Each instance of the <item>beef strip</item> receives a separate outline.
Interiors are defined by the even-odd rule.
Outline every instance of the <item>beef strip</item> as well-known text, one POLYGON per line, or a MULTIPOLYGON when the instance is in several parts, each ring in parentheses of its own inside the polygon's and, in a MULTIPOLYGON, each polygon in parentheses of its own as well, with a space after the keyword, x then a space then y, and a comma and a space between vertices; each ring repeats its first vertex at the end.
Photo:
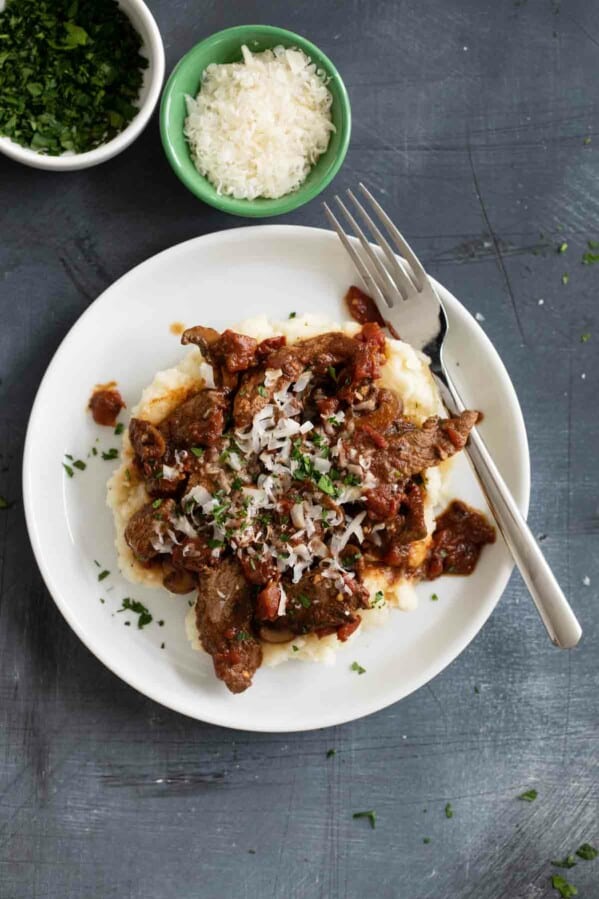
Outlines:
POLYGON ((181 404, 162 421, 158 428, 170 447, 189 448, 195 446, 210 446, 216 444, 222 435, 225 425, 225 415, 228 405, 227 397, 223 390, 209 389, 204 389, 181 404))
POLYGON ((262 662, 262 650, 251 629, 253 612, 250 588, 236 559, 226 558, 217 567, 204 570, 199 577, 199 587, 196 605, 196 623, 203 647, 212 657, 216 676, 223 681, 232 693, 242 692, 251 685, 253 675, 262 662))
POLYGON ((286 615, 276 619, 275 626, 295 634, 304 634, 331 628, 335 629, 355 621, 357 608, 368 606, 368 591, 354 579, 348 576, 347 584, 352 586, 353 592, 349 594, 340 591, 338 586, 333 579, 324 577, 318 570, 305 573, 297 584, 285 582, 284 587, 287 597, 286 615))
POLYGON ((149 422, 142 419, 132 418, 129 425, 129 437, 133 448, 139 460, 143 463, 149 462, 156 463, 163 458, 166 448, 166 442, 164 437, 158 428, 149 422))
POLYGON ((331 332, 311 338, 299 341, 290 346, 285 346, 269 355, 267 359, 267 367, 273 369, 281 369, 285 377, 289 380, 296 380, 306 368, 312 368, 317 375, 324 375, 329 373, 329 369, 348 362, 355 354, 357 350, 357 344, 353 338, 341 333, 331 332))
POLYGON ((426 566, 426 576, 430 581, 446 573, 464 575, 472 574, 484 545, 495 542, 495 529, 490 525, 482 514, 458 500, 454 500, 441 516, 437 518, 432 547, 426 566))
POLYGON ((369 431, 368 426, 357 429, 357 439, 360 445, 366 449, 366 454, 371 456, 371 471, 381 483, 395 483, 400 479, 404 479, 418 474, 428 467, 433 467, 465 447, 470 431, 478 419, 479 413, 474 411, 464 411, 457 418, 441 419, 436 416, 428 418, 420 428, 404 419, 395 424, 397 433, 386 437, 375 431, 369 431))
POLYGON ((233 406, 233 417, 235 428, 240 429, 248 428, 252 425, 253 417, 268 404, 272 402, 274 394, 289 382, 282 377, 268 387, 264 385, 265 375, 264 370, 260 369, 245 373, 242 377, 239 388, 235 396, 233 406))
POLYGON ((125 539, 137 559, 142 562, 148 562, 160 555, 161 550, 155 548, 155 544, 171 525, 169 519, 176 513, 176 505, 173 499, 166 499, 157 507, 152 503, 147 503, 142 507, 131 517, 125 530, 125 539))
POLYGON ((196 326, 185 331, 182 336, 181 341, 183 345, 192 344, 199 346, 205 359, 212 365, 215 381, 219 386, 228 391, 236 390, 238 382, 238 373, 247 370, 256 364, 257 341, 253 338, 239 334, 228 329, 221 334, 216 330, 200 326, 196 326))
MULTIPOLYGON (((368 554, 388 565, 397 569, 405 569, 408 564, 411 544, 426 537, 427 531, 424 510, 424 497, 422 489, 415 481, 410 481, 404 486, 399 495, 394 497, 399 501, 397 510, 394 515, 385 521, 385 528, 377 532, 380 540, 380 545, 374 542, 370 536, 367 541, 368 554)), ((390 490, 387 486, 377 490, 390 490)), ((370 494, 377 494, 374 489, 370 494)))

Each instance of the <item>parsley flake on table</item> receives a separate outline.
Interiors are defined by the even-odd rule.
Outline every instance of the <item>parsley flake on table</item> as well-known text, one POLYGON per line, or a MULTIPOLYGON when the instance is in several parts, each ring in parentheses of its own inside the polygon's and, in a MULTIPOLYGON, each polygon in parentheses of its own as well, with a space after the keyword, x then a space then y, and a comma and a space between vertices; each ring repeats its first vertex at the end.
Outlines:
POLYGON ((336 753, 336 750, 333 748, 329 749, 328 749, 326 753, 326 757, 329 758, 333 757, 336 753))
POLYGON ((119 456, 118 449, 114 448, 111 448, 107 451, 103 451, 101 454, 103 460, 108 461, 116 460, 119 456))
POLYGON ((557 867, 569 869, 576 865, 576 861, 574 855, 570 854, 561 860, 551 860, 551 865, 557 867))
POLYGON ((116 611, 119 613, 126 611, 131 611, 139 616, 137 625, 138 629, 141 629, 148 624, 152 622, 153 618, 148 609, 139 601, 128 598, 124 598, 122 601, 122 608, 116 611))
POLYGON ((114 435, 118 436, 122 434, 124 430, 124 425, 122 422, 118 422, 114 430, 114 435))
POLYGON ((19 144, 48 155, 59 155, 67 151, 78 153, 89 151, 119 134, 137 113, 136 105, 148 60, 140 54, 142 39, 115 0, 10 0, 0 14, 0 61, 2 90, 0 98, 0 133, 19 144))
POLYGON ((430 837, 424 837, 423 839, 423 843, 427 845, 430 844, 431 840, 430 837))
POLYGON ((576 855, 580 857, 581 859, 589 861, 589 860, 593 860, 597 857, 599 853, 597 849, 588 843, 583 843, 576 851, 576 855))
POLYGON ((369 810, 367 811, 355 812, 352 816, 354 819, 367 818, 369 821, 372 829, 375 829, 376 825, 376 812, 373 810, 369 810))
POLYGON ((453 809, 451 803, 447 803, 445 807, 445 814, 446 818, 451 819, 453 816, 453 809))
POLYGON ((87 468, 86 463, 81 460, 77 460, 73 462, 73 466, 78 469, 78 470, 83 471, 87 468))
POLYGON ((591 265, 595 264, 599 262, 599 253, 585 252, 582 257, 582 264, 587 265, 591 265))
POLYGON ((351 666, 351 670, 356 672, 360 675, 366 673, 366 669, 360 665, 357 661, 354 661, 351 666))
POLYGON ((578 895, 578 889, 564 878, 560 875, 551 875, 551 886, 558 891, 563 899, 569 899, 578 895))
POLYGON ((581 339, 581 343, 587 343, 591 338, 591 333, 589 332, 584 332, 581 336, 580 341, 581 339))
POLYGON ((435 593, 433 593, 430 598, 431 598, 431 601, 438 601, 439 598, 437 594, 435 593))
POLYGON ((538 794, 537 790, 533 788, 524 792, 517 797, 518 799, 529 802, 536 801, 538 794))
POLYGON ((110 571, 106 570, 102 570, 98 575, 98 581, 102 581, 103 580, 110 575, 110 571))
POLYGON ((562 276, 561 280, 563 285, 567 285, 569 282, 569 275, 568 273, 564 273, 562 276))
POLYGON ((557 251, 560 255, 566 252, 568 248, 568 244, 567 242, 563 242, 557 246, 557 251))
POLYGON ((65 463, 62 463, 65 470, 68 476, 68 477, 73 478, 74 474, 73 468, 65 463))

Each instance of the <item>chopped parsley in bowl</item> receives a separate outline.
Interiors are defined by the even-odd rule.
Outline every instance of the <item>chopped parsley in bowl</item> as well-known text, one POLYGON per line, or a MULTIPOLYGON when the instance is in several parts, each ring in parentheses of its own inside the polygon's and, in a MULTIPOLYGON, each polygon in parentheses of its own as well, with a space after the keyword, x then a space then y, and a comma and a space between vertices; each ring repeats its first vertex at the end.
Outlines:
POLYGON ((164 52, 156 23, 142 0, 14 0, 8 0, 0 14, 0 150, 15 160, 40 168, 67 170, 87 167, 108 159, 129 145, 145 126, 157 101, 164 72, 164 52))

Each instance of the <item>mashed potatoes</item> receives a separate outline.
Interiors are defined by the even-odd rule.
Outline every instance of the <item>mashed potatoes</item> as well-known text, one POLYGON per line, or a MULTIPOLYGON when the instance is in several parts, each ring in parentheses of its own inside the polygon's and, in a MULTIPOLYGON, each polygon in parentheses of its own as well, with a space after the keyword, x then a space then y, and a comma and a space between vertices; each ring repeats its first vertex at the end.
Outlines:
MULTIPOLYGON (((125 529, 132 515, 149 500, 143 480, 137 475, 133 461, 134 455, 126 430, 123 436, 122 462, 108 482, 107 502, 114 516, 119 569, 129 581, 153 587, 163 586, 161 569, 147 568, 137 561, 124 538, 125 529)), ((427 357, 402 341, 387 339, 387 361, 383 368, 380 384, 397 391, 403 399, 404 415, 420 425, 430 415, 445 413, 429 370, 427 357)), ((212 386, 212 369, 204 362, 198 347, 189 348, 178 366, 158 373, 151 384, 143 391, 140 401, 132 410, 132 415, 157 424, 189 396, 205 385, 212 386)), ((316 315, 305 315, 284 321, 273 321, 264 316, 249 319, 233 326, 233 330, 261 340, 277 335, 285 335, 289 343, 331 331, 341 331, 352 336, 361 329, 355 322, 336 323, 316 315)), ((363 628, 382 624, 388 615, 389 605, 407 611, 416 607, 416 597, 413 586, 407 580, 394 580, 380 572, 364 577, 371 596, 382 593, 384 598, 377 603, 378 607, 360 611, 363 628)), ((276 665, 290 657, 332 663, 341 645, 335 634, 320 639, 315 635, 297 636, 290 644, 263 644, 264 665, 276 665)), ((426 518, 429 534, 433 532, 435 513, 446 500, 445 488, 450 460, 426 471, 426 518)), ((191 609, 186 623, 188 634, 194 646, 201 648, 197 635, 194 610, 191 609)), ((429 537, 412 546, 411 553, 424 555, 429 537)), ((350 639, 356 639, 360 627, 350 639)))

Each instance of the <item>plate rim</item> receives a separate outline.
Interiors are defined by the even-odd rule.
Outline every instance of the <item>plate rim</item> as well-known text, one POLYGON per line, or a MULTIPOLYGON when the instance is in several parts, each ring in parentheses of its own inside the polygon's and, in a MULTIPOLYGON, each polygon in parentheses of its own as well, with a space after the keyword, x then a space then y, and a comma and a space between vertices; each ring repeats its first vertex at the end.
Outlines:
MULTIPOLYGON (((378 700, 376 692, 363 703, 359 711, 339 717, 332 712, 322 715, 319 722, 278 727, 254 725, 251 719, 242 723, 232 722, 227 714, 202 713, 202 717, 186 703, 161 697, 160 692, 137 676, 123 670, 123 666, 107 659, 88 637, 67 604, 62 600, 61 591, 47 564, 36 524, 33 495, 30 488, 32 445, 32 433, 43 404, 44 392, 58 364, 65 344, 71 341, 98 303, 113 290, 120 288, 142 268, 154 264, 162 257, 201 243, 225 241, 242 233, 252 236, 268 233, 276 237, 278 233, 303 235, 308 233, 337 242, 337 235, 327 229, 293 224, 264 224, 236 227, 197 236, 165 248, 134 266, 113 282, 94 299, 71 326, 56 349, 39 384, 29 417, 25 435, 22 468, 22 485, 24 509, 27 530, 34 557, 47 590, 64 619, 88 650, 119 679, 148 698, 171 710, 196 720, 234 730, 267 733, 283 733, 304 732, 349 723, 394 705, 429 683, 461 655, 484 626, 499 602, 509 582, 514 566, 510 567, 496 599, 483 616, 472 619, 477 623, 464 629, 464 638, 456 653, 450 647, 438 656, 433 672, 416 679, 409 692, 378 700)), ((531 482, 530 454, 525 422, 516 391, 502 359, 489 337, 466 307, 443 285, 431 277, 445 302, 449 302, 452 312, 467 319, 476 326, 484 349, 494 357, 497 370, 515 416, 518 432, 515 439, 522 446, 524 464, 520 473, 522 484, 517 504, 526 518, 529 509, 531 482)))

